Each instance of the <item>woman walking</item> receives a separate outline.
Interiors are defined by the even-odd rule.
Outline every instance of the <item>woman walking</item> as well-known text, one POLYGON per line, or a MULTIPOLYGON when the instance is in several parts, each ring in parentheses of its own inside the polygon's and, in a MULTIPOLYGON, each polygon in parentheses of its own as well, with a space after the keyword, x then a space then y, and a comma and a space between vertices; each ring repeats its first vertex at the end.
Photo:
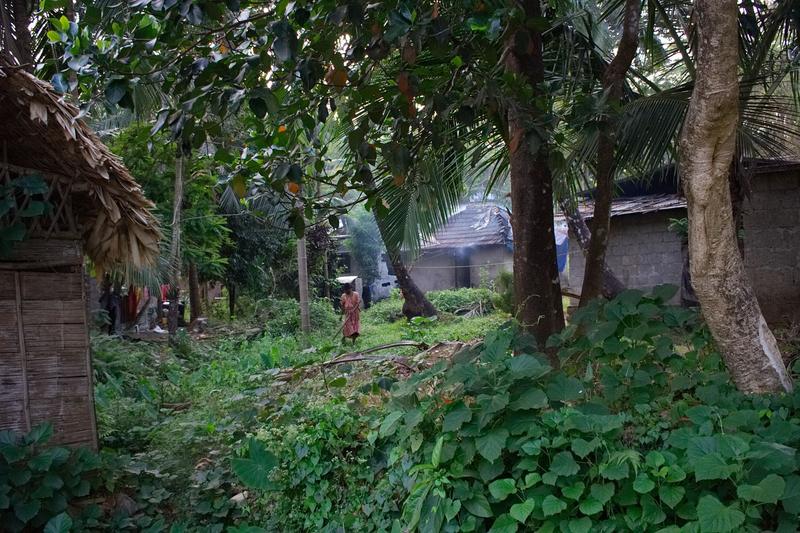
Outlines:
POLYGON ((343 286, 344 292, 341 297, 341 306, 344 317, 343 332, 343 342, 347 339, 351 339, 354 344, 360 333, 360 300, 359 296, 353 289, 350 283, 345 283, 343 286))

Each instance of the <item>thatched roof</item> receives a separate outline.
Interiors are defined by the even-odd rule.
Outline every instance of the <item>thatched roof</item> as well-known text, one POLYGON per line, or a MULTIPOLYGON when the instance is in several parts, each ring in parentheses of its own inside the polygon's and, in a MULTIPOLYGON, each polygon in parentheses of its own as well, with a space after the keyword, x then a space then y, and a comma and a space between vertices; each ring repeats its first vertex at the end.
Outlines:
POLYGON ((153 206, 118 157, 112 154, 95 133, 79 118, 79 109, 68 102, 49 85, 17 67, 0 61, 0 164, 6 164, 11 168, 30 169, 51 179, 55 177, 70 182, 73 209, 82 233, 86 253, 99 268, 108 268, 115 264, 125 264, 138 267, 153 263, 157 254, 160 234, 156 220, 150 211, 153 206))

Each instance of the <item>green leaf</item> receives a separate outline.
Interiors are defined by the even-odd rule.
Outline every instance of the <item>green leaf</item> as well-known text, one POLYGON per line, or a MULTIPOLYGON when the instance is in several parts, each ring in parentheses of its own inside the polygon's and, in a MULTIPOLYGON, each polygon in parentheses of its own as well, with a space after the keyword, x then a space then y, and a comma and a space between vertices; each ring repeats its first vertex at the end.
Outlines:
POLYGON ((258 97, 254 97, 249 99, 248 103, 251 110, 256 117, 260 119, 265 117, 268 111, 266 102, 262 98, 258 97))
POLYGON ((567 504, 563 501, 556 497, 552 495, 547 495, 543 501, 542 506, 542 510, 545 517, 555 515, 559 513, 567 508, 567 504))
POLYGON ((591 515, 599 513, 603 510, 603 504, 598 501, 593 497, 589 497, 581 502, 579 506, 580 512, 586 515, 591 515))
POLYGON ((44 486, 56 490, 60 489, 64 484, 63 479, 54 473, 49 473, 45 475, 45 476, 42 482, 44 486))
POLYGON ((128 85, 126 81, 122 80, 112 80, 105 90, 105 96, 109 103, 114 104, 118 104, 126 94, 128 90, 128 85))
POLYGON ((523 524, 524 524, 527 519, 535 507, 535 501, 529 498, 523 502, 512 505, 510 509, 509 513, 514 519, 523 524))
POLYGON ((547 387, 547 396, 552 400, 565 402, 578 400, 583 396, 584 390, 582 382, 575 378, 569 377, 563 374, 558 374, 547 387))
POLYGON ((550 368, 544 365, 531 355, 524 354, 509 359, 505 362, 507 367, 516 377, 524 377, 535 378, 540 377, 549 372, 550 368))
POLYGON ((621 463, 606 463, 600 466, 600 473, 603 478, 611 480, 619 480, 627 478, 629 474, 629 466, 627 462, 623 462, 621 463))
POLYGON ((615 493, 615 487, 613 483, 596 484, 591 485, 590 493, 592 497, 602 504, 608 503, 615 493))
POLYGON ((800 513, 800 476, 792 475, 786 479, 784 492, 781 498, 783 508, 788 512, 795 515, 800 513))
POLYGON ((563 496, 576 501, 580 498, 584 491, 585 487, 584 482, 579 481, 569 486, 561 488, 563 496))
POLYGON ((665 485, 661 485, 658 491, 659 499, 665 504, 673 510, 677 505, 685 497, 685 490, 682 486, 665 485))
POLYGON ((476 447, 481 456, 483 456, 488 461, 493 462, 499 458, 504 448, 509 435, 508 431, 504 429, 495 429, 483 436, 476 439, 476 447))
POLYGON ((696 481, 723 479, 729 478, 739 468, 735 465, 729 465, 719 453, 710 453, 693 461, 693 465, 695 469, 695 477, 696 481))
POLYGON ((662 302, 667 302, 677 293, 678 289, 677 285, 665 284, 656 287, 652 289, 652 296, 662 302))
POLYGON ((538 388, 529 388, 513 401, 511 403, 509 407, 513 410, 518 410, 537 409, 545 407, 548 405, 548 399, 544 391, 538 388))
POLYGON ((41 508, 41 502, 35 499, 29 501, 19 502, 14 505, 14 512, 16 516, 21 522, 26 523, 35 517, 39 512, 41 508))
POLYGON ((47 36, 48 38, 51 43, 57 43, 62 41, 61 33, 52 30, 48 30, 50 31, 47 31, 47 36))
POLYGON ((637 476, 633 484, 633 487, 635 491, 641 494, 649 493, 651 491, 655 488, 655 484, 646 473, 642 472, 637 476))
POLYGON ((461 501, 459 500, 448 500, 444 510, 445 514, 446 521, 451 521, 459 512, 462 506, 461 501))
POLYGON ((328 383, 329 387, 339 388, 344 387, 347 383, 347 379, 341 376, 337 378, 328 383))
POLYGON ((592 526, 592 522, 590 518, 586 517, 583 517, 578 519, 573 519, 568 522, 568 526, 570 533, 587 533, 591 530, 592 526))
POLYGON ((441 455, 444 438, 443 436, 439 436, 432 452, 431 464, 435 468, 439 466, 441 458, 441 455))
POLYGON ((550 471, 560 476, 570 476, 578 473, 580 469, 579 465, 575 461, 571 452, 567 451, 562 451, 555 455, 550 466, 550 471))
POLYGON ((494 516, 490 505, 486 497, 482 494, 477 494, 470 499, 465 501, 464 502, 464 507, 473 515, 483 518, 488 518, 494 516))
POLYGON ((430 482, 421 482, 416 484, 410 493, 403 507, 403 517, 409 531, 414 530, 421 519, 422 512, 425 500, 432 486, 430 482))
POLYGON ((51 518, 45 526, 44 533, 69 533, 72 527, 73 523, 72 519, 67 513, 63 512, 51 518))
POLYGON ((28 465, 32 470, 42 472, 47 471, 50 467, 52 463, 52 456, 49 452, 45 451, 28 461, 28 465))
POLYGON ((738 508, 736 504, 729 507, 723 504, 714 496, 708 495, 701 498, 697 505, 697 516, 700 526, 701 533, 724 533, 737 530, 745 522, 745 515, 738 508))
POLYGON ((783 478, 775 474, 770 474, 756 485, 742 485, 737 488, 737 495, 741 498, 747 501, 754 501, 760 503, 776 503, 780 499, 784 492, 786 484, 783 478))
POLYGON ((445 416, 443 422, 443 431, 448 432, 457 430, 465 423, 472 419, 472 412, 470 408, 466 406, 463 402, 459 401, 445 416))
POLYGON ((403 411, 394 411, 387 415, 384 419, 381 424, 379 429, 379 433, 380 437, 386 437, 391 435, 395 433, 397 426, 399 421, 403 415, 403 411))
POLYGON ((489 486, 489 490, 492 496, 499 501, 505 500, 510 495, 516 492, 516 487, 515 480, 511 478, 503 478, 505 479, 494 480, 489 486))
POLYGON ((518 524, 516 520, 508 514, 502 514, 495 521, 489 531, 491 533, 515 533, 518 528, 518 524))
POLYGON ((260 441, 251 438, 249 445, 249 458, 235 458, 231 460, 232 469, 245 485, 251 488, 265 490, 276 490, 277 488, 269 478, 271 472, 278 463, 278 459, 272 454, 265 449, 264 445, 260 441))
POLYGON ((591 441, 587 441, 581 438, 577 438, 572 440, 571 447, 572 451, 580 458, 585 458, 601 444, 600 440, 596 438, 591 441))

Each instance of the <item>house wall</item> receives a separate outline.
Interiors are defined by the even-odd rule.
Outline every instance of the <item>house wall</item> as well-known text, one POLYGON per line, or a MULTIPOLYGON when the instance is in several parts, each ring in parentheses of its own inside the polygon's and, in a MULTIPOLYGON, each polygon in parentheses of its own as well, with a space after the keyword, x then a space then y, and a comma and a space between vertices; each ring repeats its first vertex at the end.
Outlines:
POLYGON ((743 206, 743 218, 746 268, 766 319, 771 322, 800 319, 800 169, 777 173, 756 175, 751 181, 752 193, 743 206))
POLYGON ((450 289, 456 287, 456 281, 454 265, 454 257, 452 251, 448 249, 442 250, 431 250, 423 253, 413 264, 410 270, 411 276, 420 289, 425 292, 437 290, 450 289))
POLYGON ((86 292, 82 267, 83 255, 77 241, 30 240, 15 249, 12 260, 0 263, 0 428, 25 432, 45 421, 51 422, 55 431, 51 443, 96 448, 97 439, 93 398, 91 365, 89 353, 86 292), (41 258, 48 248, 52 251, 50 262, 45 263, 41 258))
POLYGON ((471 286, 476 287, 480 286, 482 281, 481 276, 483 272, 486 278, 485 282, 489 283, 495 280, 501 272, 505 271, 509 272, 513 272, 513 253, 504 245, 496 245, 494 246, 485 246, 474 249, 470 256, 470 276, 471 286))
MULTIPOLYGON (((457 288, 458 282, 454 250, 448 249, 426 251, 412 264, 411 275, 422 291, 443 290, 457 288)), ((513 253, 503 245, 491 245, 471 248, 468 253, 470 277, 470 287, 480 287, 482 271, 485 275, 485 282, 491 282, 503 271, 513 271, 513 253)))
MULTIPOLYGON (((657 285, 668 284, 680 286, 683 266, 680 236, 668 229, 670 219, 684 217, 686 210, 629 215, 612 218, 609 242, 606 259, 609 266, 626 287, 647 290, 657 285)), ((580 293, 585 265, 584 255, 572 234, 569 243, 568 286, 571 292, 580 293)), ((675 303, 680 299, 676 294, 675 303)))

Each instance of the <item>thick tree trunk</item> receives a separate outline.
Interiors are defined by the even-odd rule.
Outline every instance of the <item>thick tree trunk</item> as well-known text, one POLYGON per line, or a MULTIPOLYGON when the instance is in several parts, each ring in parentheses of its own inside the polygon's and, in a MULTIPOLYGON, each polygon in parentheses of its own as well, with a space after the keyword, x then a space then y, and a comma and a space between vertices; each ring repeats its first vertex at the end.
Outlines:
POLYGON ((311 329, 309 303, 308 280, 307 253, 305 237, 298 239, 297 244, 298 279, 299 287, 300 310, 301 320, 301 329, 304 333, 308 333, 311 329))
POLYGON ((689 246, 691 279, 707 323, 737 387, 747 393, 790 391, 793 387, 775 339, 766 323, 744 269, 735 234, 728 177, 735 149, 739 94, 737 78, 738 57, 737 0, 697 0, 698 40, 697 78, 680 141, 681 174, 687 199, 689 222, 689 246))
POLYGON ((196 263, 190 262, 188 266, 189 300, 190 298, 190 324, 194 323, 199 318, 202 316, 202 303, 201 290, 196 263))
MULTIPOLYGON (((514 287, 516 314, 523 327, 534 334, 540 346, 544 347, 549 336, 564 328, 564 320, 554 234, 552 177, 548 164, 547 139, 540 136, 537 130, 537 120, 546 110, 537 109, 534 98, 511 103, 507 112, 512 211, 512 224, 514 235, 514 287)), ((541 84, 544 80, 544 70, 541 33, 522 23, 509 33, 506 43, 506 71, 527 81, 536 96, 541 93, 541 84)), ((524 10, 525 20, 532 21, 541 18, 540 0, 525 0, 519 4, 524 10)), ((554 352, 550 358, 555 366, 559 362, 554 352)))
POLYGON ((640 0, 626 0, 625 4, 621 39, 615 56, 606 68, 601 82, 606 95, 608 112, 600 124, 597 158, 597 179, 593 217, 591 223, 591 237, 586 256, 584 276, 580 303, 581 307, 603 294, 603 280, 606 269, 605 258, 610 230, 611 206, 613 198, 616 141, 615 136, 616 123, 609 115, 614 113, 614 109, 622 100, 625 76, 632 62, 638 47, 638 33, 641 5, 640 0))
MULTIPOLYGON (((583 217, 578 209, 570 206, 568 202, 561 200, 559 204, 570 231, 576 239, 579 246, 585 256, 588 250, 591 237, 591 232, 583 217)), ((602 288, 602 294, 604 298, 612 299, 625 290, 625 286, 616 276, 604 261, 603 269, 602 288)))
POLYGON ((179 306, 180 300, 181 254, 181 216, 183 200, 183 193, 185 162, 181 147, 179 147, 175 163, 175 178, 173 200, 173 214, 169 261, 170 269, 169 310, 167 320, 170 340, 173 340, 178 327, 179 306))
POLYGON ((395 249, 390 249, 387 245, 387 255, 394 271, 399 286, 403 294, 404 300, 402 310, 404 316, 408 319, 419 316, 431 317, 437 315, 437 311, 416 284, 412 278, 402 259, 401 253, 395 249))

